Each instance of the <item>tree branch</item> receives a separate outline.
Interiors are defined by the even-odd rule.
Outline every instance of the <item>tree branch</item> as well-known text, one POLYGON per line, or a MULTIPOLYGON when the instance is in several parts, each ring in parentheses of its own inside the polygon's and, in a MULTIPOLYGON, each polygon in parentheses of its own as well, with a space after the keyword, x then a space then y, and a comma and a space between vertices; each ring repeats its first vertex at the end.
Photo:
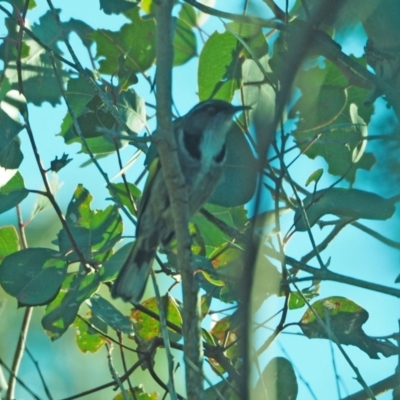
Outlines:
POLYGON ((203 376, 197 372, 202 370, 202 361, 203 355, 201 343, 200 322, 200 309, 199 286, 197 279, 193 273, 191 259, 191 242, 188 227, 190 217, 188 203, 188 194, 178 158, 176 140, 174 136, 171 111, 171 73, 173 64, 172 23, 171 13, 173 4, 172 0, 161 0, 157 3, 156 12, 157 28, 156 47, 157 69, 156 77, 157 125, 158 138, 157 143, 162 167, 170 199, 171 207, 174 219, 175 233, 178 244, 178 264, 182 276, 183 296, 183 322, 184 352, 186 357, 196 368, 192 368, 186 362, 186 376, 187 398, 201 400, 203 396, 203 376))

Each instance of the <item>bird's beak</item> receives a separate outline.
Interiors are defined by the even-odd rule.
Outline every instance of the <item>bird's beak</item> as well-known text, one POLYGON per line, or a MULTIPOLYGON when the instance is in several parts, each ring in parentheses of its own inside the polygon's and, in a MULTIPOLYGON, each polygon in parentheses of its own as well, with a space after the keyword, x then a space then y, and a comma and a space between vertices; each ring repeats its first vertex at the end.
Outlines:
POLYGON ((252 107, 247 105, 241 105, 239 106, 233 106, 233 110, 232 108, 233 113, 236 113, 240 111, 243 111, 252 109, 252 107))

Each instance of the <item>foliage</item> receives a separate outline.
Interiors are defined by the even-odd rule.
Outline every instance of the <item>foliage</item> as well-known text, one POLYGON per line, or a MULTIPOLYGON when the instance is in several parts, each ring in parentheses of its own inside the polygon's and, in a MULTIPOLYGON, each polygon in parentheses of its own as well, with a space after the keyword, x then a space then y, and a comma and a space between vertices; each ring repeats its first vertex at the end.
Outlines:
MULTIPOLYGON (((385 100, 393 119, 400 117, 398 58, 390 49, 399 47, 400 34, 388 36, 384 26, 373 26, 371 15, 380 11, 382 20, 399 33, 397 6, 382 0, 366 9, 356 0, 342 8, 329 2, 297 1, 293 8, 283 11, 279 2, 266 1, 256 6, 273 14, 274 20, 222 12, 192 0, 175 1, 173 18, 174 89, 191 99, 178 75, 185 67, 196 84, 197 102, 213 98, 250 105, 232 127, 227 141, 228 157, 222 178, 209 203, 190 220, 192 267, 201 287, 201 321, 189 321, 201 325, 203 354, 212 369, 204 372, 209 384, 203 398, 245 399, 251 390, 255 398, 293 399, 314 396, 312 386, 303 384, 309 366, 304 356, 296 363, 296 353, 303 345, 312 350, 317 338, 330 342, 349 362, 351 373, 335 369, 335 377, 322 377, 338 384, 336 397, 342 397, 340 385, 343 380, 351 386, 364 399, 389 389, 399 392, 398 383, 389 376, 378 376, 388 387, 372 386, 377 379, 365 379, 354 365, 360 357, 382 363, 398 354, 398 334, 378 325, 379 337, 372 337, 364 323, 373 315, 355 294, 368 292, 378 306, 383 295, 400 298, 395 275, 388 284, 382 264, 382 281, 376 282, 361 270, 351 271, 351 264, 349 236, 362 243, 366 233, 385 249, 400 250, 400 243, 390 238, 400 192, 395 187, 397 163, 393 166, 399 147, 397 124, 377 133, 373 122, 383 118, 382 104, 385 100), (363 25, 369 40, 365 56, 347 55, 339 44, 358 35, 353 27, 363 25), (273 358, 272 344, 293 342, 283 334, 289 332, 301 335, 301 342, 273 358), (382 42, 391 41, 383 52, 379 37, 382 28, 382 42), (250 371, 254 371, 255 383, 250 385, 250 371), (247 349, 246 336, 254 339, 247 349), (345 238, 337 248, 335 238, 345 238), (205 14, 211 18, 203 27, 205 14)), ((95 354, 106 348, 113 385, 120 390, 114 398, 161 399, 158 392, 171 391, 180 358, 191 368, 182 351, 183 306, 176 240, 160 251, 155 266, 157 287, 148 286, 145 299, 129 311, 121 302, 110 299, 109 290, 133 243, 121 246, 121 242, 133 229, 142 192, 140 179, 134 180, 129 168, 143 169, 141 153, 145 153, 144 172, 157 152, 150 133, 155 117, 154 81, 157 67, 156 1, 100 0, 99 7, 107 17, 120 16, 121 26, 95 29, 89 20, 66 18, 49 0, 47 10, 31 24, 27 22, 37 6, 34 1, 9 0, 0 5, 7 32, 0 45, 1 70, 0 107, 0 231, 0 287, 27 311, 40 315, 43 330, 53 342, 73 329, 80 352, 95 354), (33 128, 32 114, 47 103, 53 107, 62 104, 58 135, 64 144, 44 150, 37 144, 41 135, 51 135, 44 125, 42 133, 33 128), (33 247, 25 236, 33 220, 39 220, 47 209, 53 209, 61 228, 49 241, 44 230, 37 235, 46 243, 33 247), (66 207, 57 194, 59 175, 75 185, 66 207), (176 364, 166 366, 169 378, 160 372, 166 363, 158 358, 163 348, 172 348, 176 364), (98 175, 104 185, 94 193, 80 181, 98 175), (21 165, 28 147, 33 150, 29 174, 21 165), (38 197, 29 218, 23 220, 23 213, 33 194, 38 197), (10 211, 18 210, 18 220, 10 223, 10 211), (122 363, 123 373, 118 377, 116 362, 122 363), (45 188, 39 187, 33 175, 40 177, 45 188), (85 157, 81 166, 74 158, 85 157), (151 379, 151 387, 141 385, 151 379), (121 353, 112 352, 113 344, 121 353)), ((397 310, 389 314, 382 303, 380 312, 390 323, 398 319, 397 310)), ((37 388, 14 365, 14 371, 34 392, 37 388)), ((85 390, 101 391, 87 380, 85 390)), ((8 398, 14 397, 14 382, 9 385, 8 398)), ((57 399, 64 396, 44 383, 57 399)), ((369 271, 375 267, 373 258, 364 268, 369 271)), ((324 364, 332 363, 327 355, 324 364)))

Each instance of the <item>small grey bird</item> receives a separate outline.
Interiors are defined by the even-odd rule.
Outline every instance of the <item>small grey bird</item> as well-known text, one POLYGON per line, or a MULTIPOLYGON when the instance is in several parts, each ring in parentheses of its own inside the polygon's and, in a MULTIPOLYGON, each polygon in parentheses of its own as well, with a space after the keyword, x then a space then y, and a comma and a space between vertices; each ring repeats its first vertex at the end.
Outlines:
MULTIPOLYGON (((220 180, 224 163, 226 159, 226 137, 232 123, 232 119, 235 113, 248 108, 244 106, 234 106, 224 101, 218 100, 209 100, 198 104, 184 116, 174 121, 174 127, 178 148, 179 160, 188 190, 190 216, 194 214, 209 198, 220 180)), ((174 226, 170 202, 159 159, 155 159, 150 168, 150 172, 138 210, 138 220, 136 232, 136 240, 113 286, 112 296, 136 303, 142 298, 152 263, 159 245, 167 245, 174 236, 174 226)))

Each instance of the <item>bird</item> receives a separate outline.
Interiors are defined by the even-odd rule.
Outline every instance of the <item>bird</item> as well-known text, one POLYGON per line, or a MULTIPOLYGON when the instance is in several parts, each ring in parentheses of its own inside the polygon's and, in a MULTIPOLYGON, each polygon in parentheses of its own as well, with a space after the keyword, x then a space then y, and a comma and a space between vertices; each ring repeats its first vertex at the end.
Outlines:
MULTIPOLYGON (((178 148, 178 158, 188 191, 189 207, 190 216, 198 211, 209 199, 221 178, 227 155, 226 141, 227 135, 233 123, 233 118, 236 113, 250 108, 246 106, 235 106, 223 100, 210 99, 197 104, 185 115, 173 121, 173 128, 178 148)), ((174 224, 170 201, 159 158, 157 157, 151 164, 149 168, 149 175, 138 207, 136 233, 136 239, 112 287, 112 296, 134 304, 139 303, 143 295, 154 258, 157 250, 160 245, 166 246, 174 238, 174 224)))

